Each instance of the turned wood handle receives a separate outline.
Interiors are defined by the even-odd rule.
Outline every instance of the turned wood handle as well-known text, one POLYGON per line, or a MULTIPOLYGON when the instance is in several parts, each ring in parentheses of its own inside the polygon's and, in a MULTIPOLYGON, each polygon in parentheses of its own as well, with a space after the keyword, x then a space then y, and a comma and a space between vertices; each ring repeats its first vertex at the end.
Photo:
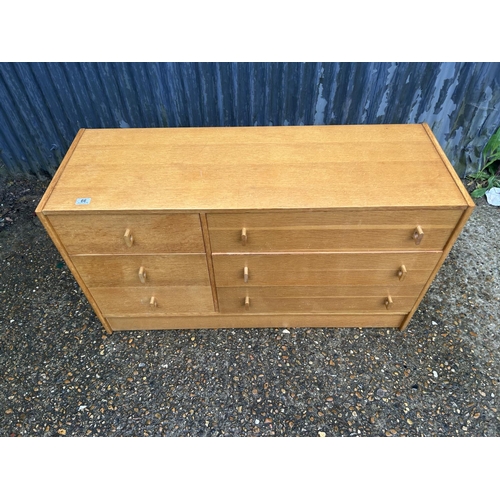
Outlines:
POLYGON ((404 280, 407 274, 407 270, 405 265, 401 265, 398 271, 399 280, 402 281, 404 280))
POLYGON ((414 241, 416 245, 419 245, 421 242, 424 236, 424 231, 423 231, 421 226, 419 225, 417 225, 414 231, 413 236, 414 241))
POLYGON ((158 306, 156 299, 154 296, 152 296, 149 303, 150 307, 155 308, 158 306))
POLYGON ((385 301, 386 310, 387 309, 388 309, 392 306, 393 302, 392 296, 388 295, 385 301))
POLYGON ((246 296, 245 298, 244 305, 246 310, 248 310, 250 306, 250 300, 249 296, 246 296))
POLYGON ((134 240, 134 239, 131 233, 131 230, 127 228, 124 234, 124 240, 127 247, 132 247, 134 240))
POLYGON ((245 266, 243 272, 243 274, 244 282, 247 283, 249 278, 249 270, 247 266, 245 266))
POLYGON ((142 284, 146 282, 146 272, 144 266, 141 266, 138 273, 139 278, 142 284))
POLYGON ((247 243, 247 233, 246 228, 243 228, 241 232, 241 239, 242 245, 246 245, 247 243))

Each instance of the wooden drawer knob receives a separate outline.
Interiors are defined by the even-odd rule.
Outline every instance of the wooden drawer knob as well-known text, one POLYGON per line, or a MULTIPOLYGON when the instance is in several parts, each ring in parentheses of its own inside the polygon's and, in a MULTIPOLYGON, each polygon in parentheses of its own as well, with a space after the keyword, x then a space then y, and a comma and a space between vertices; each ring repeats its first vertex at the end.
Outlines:
POLYGON ((404 280, 407 274, 407 270, 405 266, 406 265, 401 265, 398 271, 399 280, 402 281, 404 280))
POLYGON ((246 296, 245 298, 244 305, 246 310, 249 310, 250 304, 250 300, 249 296, 246 296))
POLYGON ((149 304, 151 308, 156 308, 158 305, 155 297, 153 295, 150 300, 149 304))
POLYGON ((131 230, 127 228, 124 234, 124 240, 127 247, 132 247, 134 240, 133 235, 132 237, 131 230))
POLYGON ((246 245, 247 243, 247 233, 246 228, 243 228, 241 232, 241 241, 242 245, 246 245))
POLYGON ((393 302, 392 296, 388 295, 385 301, 386 310, 387 309, 388 309, 392 306, 393 302))
POLYGON ((249 278, 249 270, 247 266, 245 266, 243 272, 243 274, 244 282, 247 283, 249 278))
POLYGON ((417 225, 417 226, 414 231, 413 236, 414 241, 416 245, 419 245, 421 242, 424 236, 424 233, 420 225, 417 225))
POLYGON ((138 273, 139 278, 141 282, 142 283, 146 283, 146 272, 144 266, 141 266, 138 273))

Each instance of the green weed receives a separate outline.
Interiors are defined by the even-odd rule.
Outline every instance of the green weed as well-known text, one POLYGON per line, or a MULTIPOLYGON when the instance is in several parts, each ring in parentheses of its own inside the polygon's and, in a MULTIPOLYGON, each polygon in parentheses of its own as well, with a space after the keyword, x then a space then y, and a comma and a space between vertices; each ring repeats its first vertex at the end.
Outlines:
POLYGON ((500 187, 500 126, 494 134, 493 134, 484 148, 482 154, 480 161, 480 168, 478 172, 468 176, 475 184, 475 188, 470 195, 474 198, 480 198, 490 189, 494 187, 500 187))

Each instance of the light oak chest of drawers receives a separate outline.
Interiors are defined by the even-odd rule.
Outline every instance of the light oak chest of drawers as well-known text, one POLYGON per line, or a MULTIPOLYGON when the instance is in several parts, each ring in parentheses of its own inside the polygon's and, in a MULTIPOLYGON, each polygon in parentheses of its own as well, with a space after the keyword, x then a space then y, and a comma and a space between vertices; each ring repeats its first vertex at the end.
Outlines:
POLYGON ((81 129, 36 210, 39 217, 106 330, 262 327, 406 327, 475 206, 427 125, 378 125, 161 129, 81 129))

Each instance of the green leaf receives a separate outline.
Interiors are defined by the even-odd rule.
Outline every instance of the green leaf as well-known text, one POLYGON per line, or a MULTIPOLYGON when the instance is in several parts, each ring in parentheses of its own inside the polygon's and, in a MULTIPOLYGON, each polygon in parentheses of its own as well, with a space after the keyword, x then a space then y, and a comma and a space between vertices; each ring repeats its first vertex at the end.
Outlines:
POLYGON ((500 160, 500 151, 497 152, 492 154, 486 157, 485 158, 485 167, 482 168, 484 168, 490 164, 495 162, 496 161, 500 160))
POLYGON ((490 138, 483 150, 483 155, 486 157, 493 152, 494 152, 500 148, 500 126, 497 130, 490 138))
POLYGON ((488 174, 488 178, 493 176, 494 178, 497 168, 496 164, 492 164, 488 166, 487 171, 489 175, 488 174))
POLYGON ((471 196, 474 198, 479 198, 483 196, 488 189, 489 188, 478 188, 471 193, 471 196))
MULTIPOLYGON (((492 135, 487 143, 483 149, 482 156, 482 163, 484 164, 488 163, 490 157, 495 155, 499 152, 500 146, 500 126, 496 132, 492 135)), ((485 168, 486 167, 482 167, 481 170, 485 168)))
POLYGON ((487 176, 495 175, 498 169, 499 164, 496 161, 489 164, 485 167, 484 171, 488 172, 489 175, 487 176))
POLYGON ((479 171, 479 172, 472 174, 469 175, 470 178, 478 180, 484 180, 488 179, 489 176, 488 173, 487 173, 483 171, 479 171))

